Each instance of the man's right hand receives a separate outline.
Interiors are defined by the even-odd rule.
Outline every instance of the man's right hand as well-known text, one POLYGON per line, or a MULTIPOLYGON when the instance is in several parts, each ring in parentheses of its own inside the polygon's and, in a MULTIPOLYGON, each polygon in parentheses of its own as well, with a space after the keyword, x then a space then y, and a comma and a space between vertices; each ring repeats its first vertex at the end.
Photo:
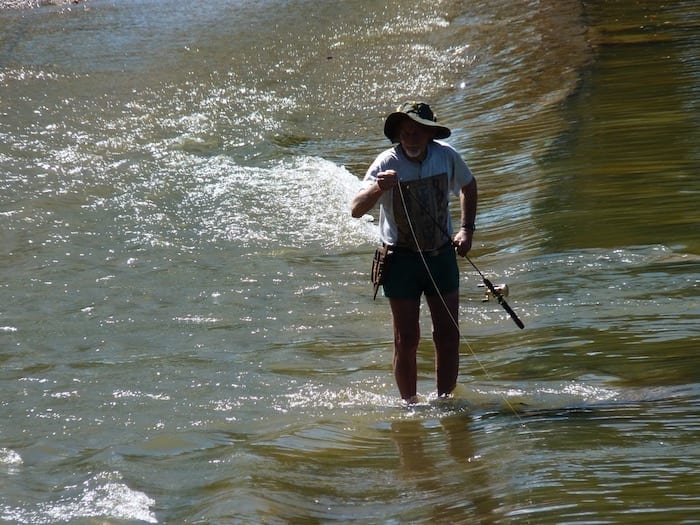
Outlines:
POLYGON ((398 180, 397 174, 395 170, 388 170, 377 173, 377 184, 382 191, 386 191, 391 189, 397 185, 398 180))

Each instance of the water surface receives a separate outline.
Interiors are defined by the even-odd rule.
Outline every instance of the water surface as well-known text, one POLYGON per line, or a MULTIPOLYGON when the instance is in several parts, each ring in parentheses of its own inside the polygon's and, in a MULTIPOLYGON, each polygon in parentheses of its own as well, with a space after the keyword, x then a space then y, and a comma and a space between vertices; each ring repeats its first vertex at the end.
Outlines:
POLYGON ((7 523, 630 523, 698 523, 700 490, 698 321, 699 237, 698 2, 435 2, 210 1, 194 6, 160 0, 112 2, 95 0, 78 6, 0 12, 0 516, 7 523), (460 384, 453 401, 436 401, 428 317, 419 354, 419 406, 401 407, 391 371, 391 322, 386 300, 372 301, 368 273, 377 234, 374 223, 350 219, 349 204, 369 163, 387 144, 381 133, 384 116, 406 97, 427 99, 454 135, 449 140, 466 158, 479 180, 480 200, 473 259, 492 281, 510 285, 509 302, 527 325, 521 332, 495 302, 483 302, 479 276, 462 260, 460 384))

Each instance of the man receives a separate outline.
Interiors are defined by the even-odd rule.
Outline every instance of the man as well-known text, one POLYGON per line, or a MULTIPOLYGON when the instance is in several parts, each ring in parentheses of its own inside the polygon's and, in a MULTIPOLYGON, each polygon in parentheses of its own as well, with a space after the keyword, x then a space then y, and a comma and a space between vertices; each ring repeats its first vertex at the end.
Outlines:
POLYGON ((394 374, 402 400, 411 403, 416 403, 417 385, 416 355, 420 337, 419 317, 421 296, 425 294, 431 315, 436 358, 437 395, 447 397, 455 388, 458 374, 460 337, 458 323, 459 291, 459 273, 455 252, 464 257, 471 249, 477 203, 477 183, 463 159, 450 145, 439 140, 450 136, 451 130, 438 124, 430 107, 426 103, 407 102, 386 118, 383 132, 395 146, 381 153, 368 169, 361 189, 352 202, 351 211, 353 217, 360 218, 379 203, 380 209, 379 229, 382 243, 389 248, 386 277, 383 285, 384 295, 389 298, 394 328, 394 374), (460 229, 452 239, 453 228, 448 206, 450 193, 459 195, 461 214, 460 229))

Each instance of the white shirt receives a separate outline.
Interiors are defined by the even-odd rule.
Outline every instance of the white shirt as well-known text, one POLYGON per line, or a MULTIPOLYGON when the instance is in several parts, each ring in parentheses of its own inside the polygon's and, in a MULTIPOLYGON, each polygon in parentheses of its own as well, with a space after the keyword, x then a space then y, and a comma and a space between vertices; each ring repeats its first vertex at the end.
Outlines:
POLYGON ((459 153, 450 145, 441 141, 435 140, 428 144, 426 157, 421 163, 408 159, 399 144, 381 153, 370 166, 364 178, 364 186, 367 187, 376 182, 377 174, 382 171, 395 170, 401 187, 384 192, 379 200, 380 210, 379 230, 382 242, 415 250, 435 250, 451 240, 453 231, 449 208, 449 196, 450 192, 458 196, 462 188, 472 181, 473 175, 459 153))

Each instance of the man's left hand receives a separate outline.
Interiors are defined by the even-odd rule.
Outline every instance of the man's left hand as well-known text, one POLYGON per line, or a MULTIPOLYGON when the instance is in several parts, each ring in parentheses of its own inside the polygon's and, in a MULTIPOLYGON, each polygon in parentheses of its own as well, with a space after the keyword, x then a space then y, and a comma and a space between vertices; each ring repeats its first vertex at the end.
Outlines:
POLYGON ((457 253, 462 257, 466 256, 471 249, 472 243, 473 231, 462 228, 456 235, 454 239, 454 244, 457 250, 457 253))

